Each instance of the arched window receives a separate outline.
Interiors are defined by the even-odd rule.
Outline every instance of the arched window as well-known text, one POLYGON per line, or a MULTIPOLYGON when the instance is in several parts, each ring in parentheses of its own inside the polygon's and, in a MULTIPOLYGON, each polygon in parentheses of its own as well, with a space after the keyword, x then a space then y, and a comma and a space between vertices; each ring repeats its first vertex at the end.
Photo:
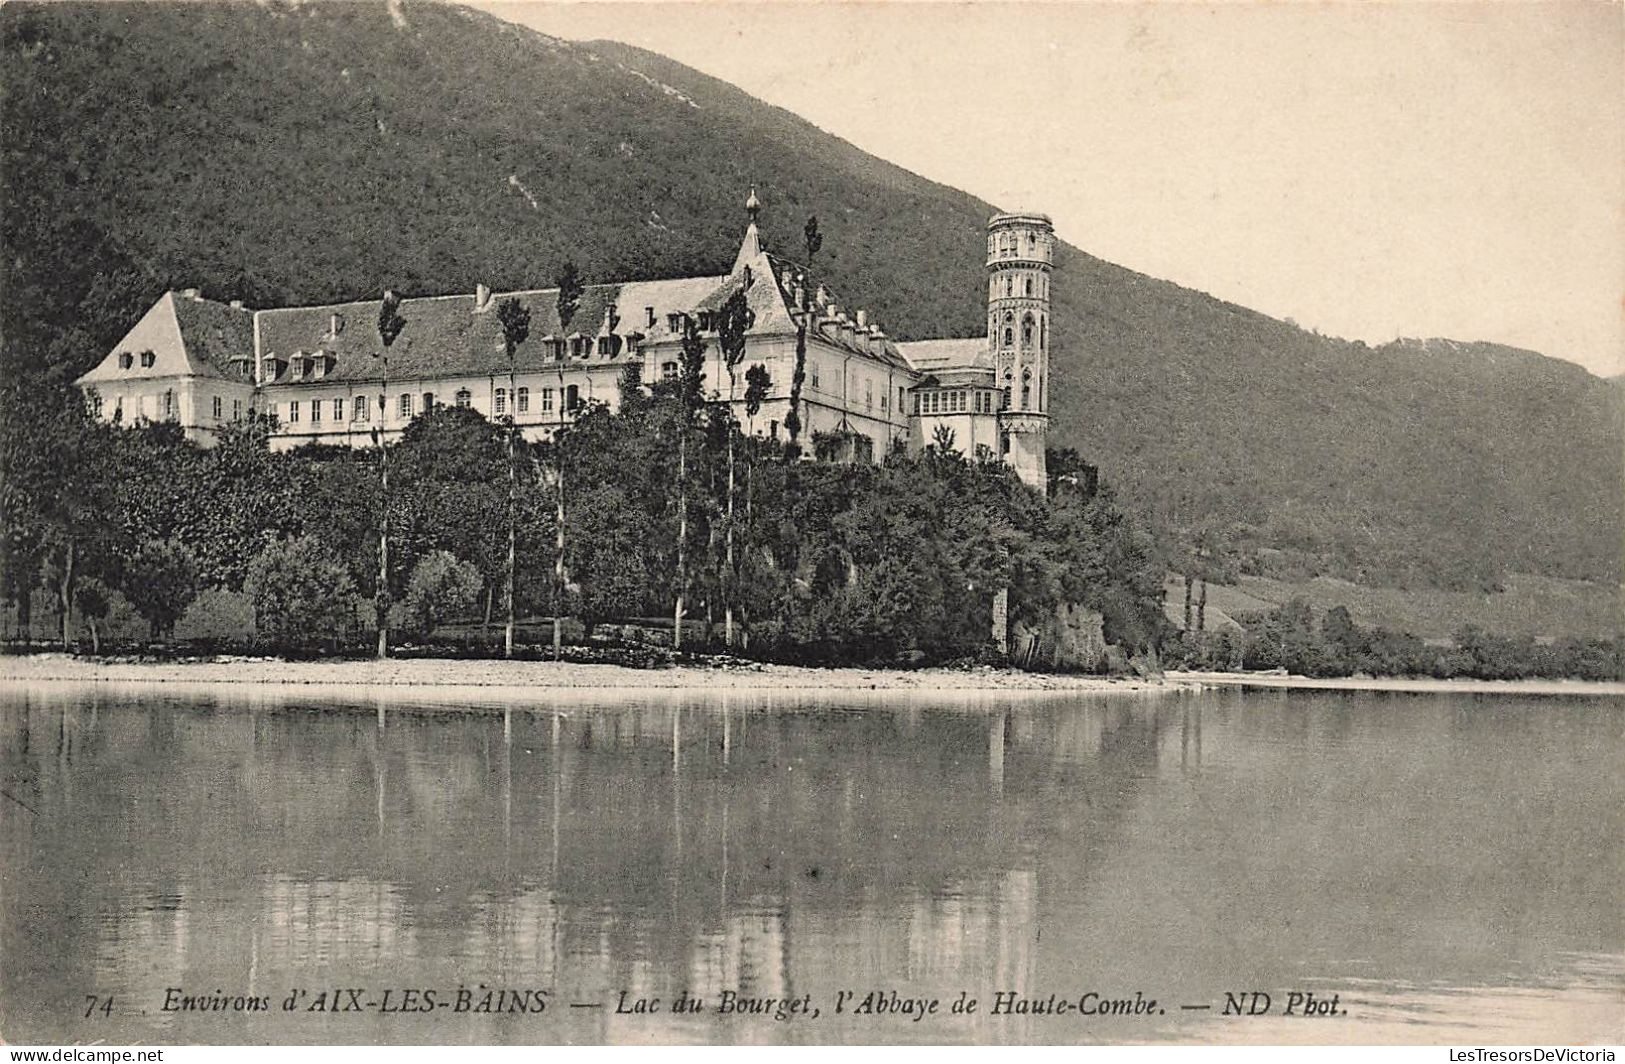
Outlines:
POLYGON ((497 415, 502 415, 506 413, 506 405, 507 393, 505 389, 501 388, 497 388, 494 394, 493 409, 493 413, 497 415))
POLYGON ((1029 348, 1033 346, 1034 335, 1033 328, 1034 324, 1032 314, 1024 316, 1022 324, 1022 343, 1023 347, 1029 348))
POLYGON ((1009 296, 1013 295, 1013 277, 1007 274, 1004 279, 1005 283, 1005 295, 1009 296))
POLYGON ((471 404, 471 394, 469 390, 465 389, 460 389, 455 395, 455 405, 459 408, 468 408, 471 404))
POLYGON ((1035 252, 1036 246, 1036 239, 1034 234, 1030 232, 1027 235, 1027 246, 1028 254, 1032 256, 1035 252))
POLYGON ((1004 331, 1004 336, 1003 343, 1005 347, 1009 347, 1013 346, 1013 329, 1007 326, 1004 331))
POLYGON ((1024 290, 1026 296, 1033 296, 1033 280, 1031 276, 1025 277, 1024 290))
POLYGON ((516 392, 516 404, 517 412, 521 414, 528 412, 529 404, 529 391, 528 387, 519 387, 516 392))
POLYGON ((1004 410, 1009 409, 1011 397, 1011 387, 1007 385, 1002 389, 1000 410, 1004 410))
POLYGON ((565 391, 565 410, 570 412, 574 411, 580 407, 581 403, 578 386, 572 384, 567 387, 565 391))
POLYGON ((1030 402, 1030 386, 1028 382, 1024 380, 1021 389, 1021 409, 1025 410, 1029 408, 1030 402))

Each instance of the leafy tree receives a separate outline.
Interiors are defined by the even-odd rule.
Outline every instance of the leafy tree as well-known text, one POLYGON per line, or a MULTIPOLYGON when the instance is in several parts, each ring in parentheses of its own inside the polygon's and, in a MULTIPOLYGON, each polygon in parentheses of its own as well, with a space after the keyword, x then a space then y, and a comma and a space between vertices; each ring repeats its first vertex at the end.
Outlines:
POLYGON ((792 460, 799 454, 798 437, 802 427, 800 415, 801 396, 806 376, 807 338, 811 320, 811 294, 809 290, 813 260, 823 243, 816 216, 809 216, 804 229, 804 244, 807 255, 808 272, 801 285, 801 300, 796 317, 797 327, 795 360, 785 425, 789 441, 785 454, 787 460, 792 460))
MULTIPOLYGON (((516 447, 517 426, 515 417, 510 415, 507 420, 506 447, 508 488, 507 527, 508 534, 505 591, 507 618, 504 634, 504 656, 512 657, 516 620, 515 578, 517 531, 517 485, 518 481, 516 447)), ((509 367, 508 394, 512 403, 515 393, 515 356, 517 348, 529 337, 531 314, 517 298, 510 297, 499 304, 498 315, 503 331, 505 351, 509 367)))
POLYGON ((736 487, 735 460, 737 430, 732 419, 732 409, 736 391, 738 369, 746 353, 746 337, 754 316, 748 305, 747 290, 750 280, 748 269, 743 284, 732 292, 716 316, 718 343, 729 379, 729 393, 725 424, 727 436, 727 503, 725 531, 725 553, 723 589, 725 612, 725 645, 731 648, 735 643, 734 621, 734 599, 737 570, 735 562, 735 509, 736 487))
POLYGON ((254 608, 255 626, 260 636, 281 651, 306 651, 324 642, 334 645, 339 635, 350 630, 361 602, 347 566, 325 543, 315 537, 303 536, 270 544, 251 563, 246 585, 254 608))
POLYGON ((119 530, 111 517, 117 512, 113 430, 89 418, 83 399, 72 387, 31 387, 24 379, 7 379, 0 394, 0 514, 4 514, 7 555, 31 566, 36 559, 52 580, 61 615, 60 639, 63 650, 71 650, 76 580, 87 576, 108 574, 116 567, 119 530))
POLYGON ((389 524, 388 517, 390 496, 388 458, 389 446, 385 429, 388 407, 389 351, 407 323, 400 313, 400 298, 391 290, 384 290, 376 326, 382 349, 378 352, 381 367, 379 408, 377 426, 374 430, 378 441, 381 503, 379 507, 378 573, 375 592, 375 609, 377 628, 377 659, 388 657, 389 569, 389 524))
POLYGON ((420 558, 412 571, 403 604, 419 636, 427 638, 447 619, 467 611, 474 606, 483 584, 479 569, 445 550, 436 550, 420 558))
MULTIPOLYGON (((562 428, 556 440, 555 487, 556 499, 555 532, 556 537, 553 602, 553 649, 556 660, 562 657, 562 602, 566 585, 565 573, 566 559, 566 459, 568 448, 562 428)), ((557 293, 556 306, 561 338, 568 337, 570 325, 579 306, 585 287, 573 261, 566 261, 556 280, 557 293)), ((558 362, 560 413, 566 424, 573 411, 566 395, 564 380, 564 361, 562 357, 558 362)))
POLYGON ((143 542, 125 562, 123 589, 126 598, 149 625, 151 638, 156 641, 173 632, 175 624, 195 599, 200 589, 198 563, 192 550, 182 542, 171 539, 143 542))
POLYGON ((673 646, 680 651, 685 617, 685 600, 689 586, 688 555, 689 521, 689 452, 694 416, 703 401, 704 362, 707 344, 701 335, 697 324, 690 316, 684 315, 681 344, 682 362, 678 386, 678 415, 675 428, 678 439, 679 464, 677 482, 676 589, 673 617, 673 646))

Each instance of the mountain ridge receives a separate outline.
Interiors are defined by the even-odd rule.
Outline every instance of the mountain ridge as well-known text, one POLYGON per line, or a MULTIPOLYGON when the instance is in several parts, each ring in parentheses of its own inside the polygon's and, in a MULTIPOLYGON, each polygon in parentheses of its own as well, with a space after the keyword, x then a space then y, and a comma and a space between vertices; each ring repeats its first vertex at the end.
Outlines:
MULTIPOLYGON (((799 260, 801 223, 816 213, 826 238, 816 265, 850 307, 864 307, 898 340, 983 334, 985 223, 993 205, 888 163, 736 88, 657 54, 614 42, 570 43, 450 4, 149 5, 7 4, 0 13, 10 83, 5 87, 6 163, 5 214, 5 369, 62 381, 94 362, 166 287, 192 287, 259 307, 357 298, 388 286, 412 295, 543 286, 567 257, 593 282, 706 273, 731 260, 743 222, 740 200, 752 180, 762 188, 762 232, 773 251, 799 260)), ((1374 345, 1318 336, 1256 311, 1110 263, 1064 243, 1057 254, 1051 441, 1078 449, 1134 500, 1156 508, 1171 529, 1224 526, 1244 566, 1392 583, 1489 586, 1507 569, 1617 582, 1625 490, 1619 387, 1569 363, 1494 343, 1429 340, 1374 345)))

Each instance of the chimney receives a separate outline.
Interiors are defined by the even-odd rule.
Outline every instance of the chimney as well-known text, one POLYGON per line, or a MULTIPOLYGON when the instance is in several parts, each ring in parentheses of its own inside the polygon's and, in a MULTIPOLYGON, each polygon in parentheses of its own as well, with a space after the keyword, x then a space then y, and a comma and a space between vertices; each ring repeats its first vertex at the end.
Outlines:
POLYGON ((194 300, 200 300, 200 290, 197 288, 186 288, 180 293, 186 298, 194 300))
POLYGON ((828 307, 831 302, 831 298, 830 294, 824 285, 820 284, 816 290, 815 301, 818 307, 823 308, 828 307))
POLYGON ((231 308, 240 310, 244 308, 244 302, 240 299, 232 299, 229 304, 231 308))
POLYGON ((867 329, 868 325, 867 311, 859 308, 856 312, 856 320, 857 326, 861 329, 867 329))
POLYGON ((485 284, 481 283, 476 286, 475 296, 476 300, 475 307, 476 311, 483 311, 489 306, 491 299, 491 290, 485 284))

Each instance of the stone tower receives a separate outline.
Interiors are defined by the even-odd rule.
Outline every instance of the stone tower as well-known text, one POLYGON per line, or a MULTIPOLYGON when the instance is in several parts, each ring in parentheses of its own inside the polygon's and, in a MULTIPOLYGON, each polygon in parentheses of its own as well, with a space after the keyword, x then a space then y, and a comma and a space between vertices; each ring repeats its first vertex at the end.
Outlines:
POLYGON ((999 419, 1003 458, 1026 483, 1044 492, 1047 485, 1045 454, 1049 398, 1050 286, 1054 247, 1053 224, 1047 215, 1031 213, 1001 213, 988 222, 988 335, 997 381, 1003 395, 999 419))

